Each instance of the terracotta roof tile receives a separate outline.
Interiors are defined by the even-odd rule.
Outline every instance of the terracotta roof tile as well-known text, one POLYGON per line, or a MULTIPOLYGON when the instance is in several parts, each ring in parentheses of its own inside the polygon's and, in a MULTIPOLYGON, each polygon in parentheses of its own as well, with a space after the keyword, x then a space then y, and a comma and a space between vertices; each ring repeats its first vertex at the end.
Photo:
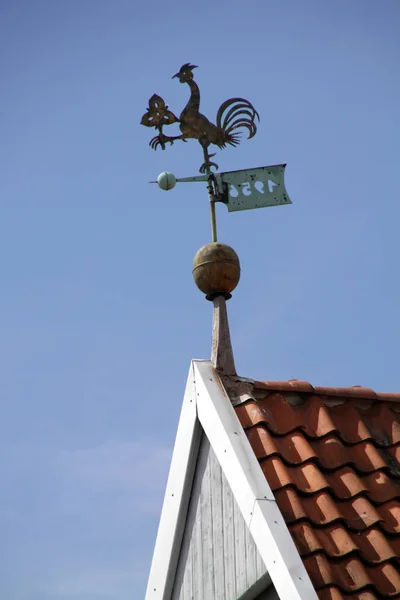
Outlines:
POLYGON ((400 597, 400 394, 378 394, 368 388, 316 388, 305 382, 255 382, 254 399, 236 407, 236 411, 268 481, 317 592, 320 600, 371 600, 400 597))
POLYGON ((361 473, 370 473, 380 469, 395 470, 400 477, 400 445, 387 449, 392 458, 392 464, 388 464, 388 457, 383 450, 378 448, 368 440, 355 445, 350 456, 347 448, 335 434, 331 434, 321 439, 309 440, 299 431, 294 431, 280 438, 272 436, 261 424, 248 430, 248 437, 258 459, 274 454, 280 455, 285 463, 299 464, 311 459, 326 470, 333 470, 348 464, 361 473))
POLYGON ((309 382, 294 380, 287 381, 266 381, 262 382, 258 381, 253 382, 257 388, 269 391, 297 392, 306 393, 315 393, 318 395, 345 398, 356 398, 400 402, 400 393, 378 393, 369 388, 358 386, 346 387, 345 388, 312 386, 309 382))
POLYGON ((258 403, 251 401, 237 408, 238 413, 244 427, 264 422, 268 424, 269 430, 277 435, 284 435, 296 429, 303 431, 309 438, 320 438, 333 432, 346 444, 355 444, 361 441, 371 439, 379 446, 386 447, 400 442, 400 425, 398 419, 398 413, 386 407, 384 403, 377 403, 366 410, 359 409, 351 400, 341 404, 330 406, 325 403, 326 398, 311 396, 302 404, 293 404, 281 394, 276 393, 268 395, 268 403, 258 403))
POLYGON ((349 599, 353 600, 357 597, 357 600, 378 600, 378 597, 373 593, 369 591, 364 591, 360 592, 356 595, 352 594, 352 595, 343 594, 335 587, 331 587, 320 590, 319 595, 320 600, 344 600, 349 599))
POLYGON ((328 585, 336 585, 341 591, 356 593, 369 587, 376 590, 378 597, 390 598, 398 595, 400 588, 400 575, 399 568, 388 562, 376 567, 367 567, 363 562, 356 558, 351 557, 342 561, 329 561, 323 553, 319 553, 312 556, 304 558, 304 563, 317 590, 328 585))
POLYGON ((284 464, 280 457, 273 456, 261 462, 261 466, 273 490, 279 489, 288 485, 294 485, 301 493, 310 494, 326 489, 339 500, 345 500, 364 493, 375 503, 382 503, 400 496, 400 486, 394 482, 383 472, 377 471, 361 478, 351 467, 345 466, 333 472, 323 471, 311 462, 296 466, 289 467, 284 464))
POLYGON ((389 509, 386 510, 387 516, 385 520, 384 510, 390 503, 381 507, 379 511, 363 496, 339 503, 326 491, 306 497, 300 497, 294 489, 288 488, 275 491, 275 496, 279 506, 285 518, 288 523, 302 519, 308 519, 316 526, 327 525, 337 520, 341 520, 348 528, 356 532, 380 523, 387 533, 400 533, 400 509, 397 502, 392 515, 389 509))
POLYGON ((334 523, 325 528, 314 528, 306 520, 293 525, 291 532, 297 547, 303 556, 319 551, 325 551, 328 556, 332 558, 339 558, 350 553, 355 553, 366 562, 373 564, 378 564, 382 562, 398 558, 400 549, 400 538, 395 538, 389 542, 383 532, 376 528, 371 528, 361 532, 356 533, 343 527, 342 523, 334 523))

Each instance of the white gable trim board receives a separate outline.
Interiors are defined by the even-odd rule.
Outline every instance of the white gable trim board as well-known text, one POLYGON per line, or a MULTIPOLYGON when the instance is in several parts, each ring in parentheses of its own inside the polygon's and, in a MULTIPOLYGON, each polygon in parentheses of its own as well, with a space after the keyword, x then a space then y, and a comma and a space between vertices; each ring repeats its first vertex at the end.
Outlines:
POLYGON ((252 537, 261 556, 280 600, 317 600, 317 595, 303 564, 269 486, 219 377, 211 362, 195 360, 191 363, 177 434, 146 594, 146 600, 171 600, 172 593, 187 514, 202 430, 207 437, 227 480, 252 537))
POLYGON ((193 479, 202 431, 197 416, 197 407, 194 374, 194 366, 193 361, 190 367, 177 433, 163 504, 146 594, 146 600, 170 600, 174 581, 185 524, 193 479))

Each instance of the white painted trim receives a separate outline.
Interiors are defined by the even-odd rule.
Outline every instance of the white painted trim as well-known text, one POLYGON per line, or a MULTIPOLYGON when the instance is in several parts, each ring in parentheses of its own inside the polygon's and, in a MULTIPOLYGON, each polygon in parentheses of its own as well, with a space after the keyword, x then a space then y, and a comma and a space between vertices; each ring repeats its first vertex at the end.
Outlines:
POLYGON ((196 404, 196 393, 193 363, 191 363, 181 413, 166 490, 155 547, 146 593, 145 600, 170 600, 177 567, 192 485, 201 435, 201 428, 197 417, 196 404))
POLYGON ((218 375, 210 361, 193 361, 196 386, 198 418, 220 463, 238 505, 248 526, 273 583, 281 600, 318 600, 316 592, 307 573, 270 488, 227 394, 218 375))

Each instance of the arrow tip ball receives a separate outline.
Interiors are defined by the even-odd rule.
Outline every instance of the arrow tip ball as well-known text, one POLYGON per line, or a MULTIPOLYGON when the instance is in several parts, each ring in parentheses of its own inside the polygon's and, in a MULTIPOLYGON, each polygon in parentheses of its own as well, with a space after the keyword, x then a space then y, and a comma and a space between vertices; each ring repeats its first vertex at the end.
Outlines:
POLYGON ((169 190, 174 188, 176 184, 176 178, 172 173, 168 172, 162 172, 157 178, 157 182, 160 189, 165 190, 169 190))

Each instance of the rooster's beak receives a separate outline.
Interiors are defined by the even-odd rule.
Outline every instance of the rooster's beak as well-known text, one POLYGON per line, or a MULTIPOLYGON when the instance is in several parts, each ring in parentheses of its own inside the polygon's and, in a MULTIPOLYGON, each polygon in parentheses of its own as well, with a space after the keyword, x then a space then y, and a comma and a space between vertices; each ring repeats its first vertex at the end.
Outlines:
POLYGON ((173 77, 172 75, 172 79, 175 78, 177 78, 179 75, 179 73, 176 73, 173 77))

